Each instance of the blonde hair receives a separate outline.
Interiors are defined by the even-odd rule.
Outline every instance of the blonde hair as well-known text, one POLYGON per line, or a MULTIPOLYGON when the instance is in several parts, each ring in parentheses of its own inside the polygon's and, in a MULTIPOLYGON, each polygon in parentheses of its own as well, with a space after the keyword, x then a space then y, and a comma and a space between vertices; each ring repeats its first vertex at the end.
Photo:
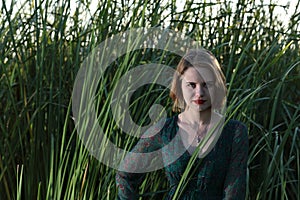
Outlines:
POLYGON ((170 94, 170 96, 174 102, 173 105, 173 111, 178 112, 182 111, 185 107, 185 103, 183 98, 181 86, 181 77, 189 67, 197 67, 209 69, 213 74, 215 78, 215 83, 214 87, 215 87, 218 98, 214 99, 213 100, 212 108, 221 112, 222 112, 226 102, 226 96, 227 90, 225 77, 223 73, 220 65, 218 61, 214 55, 209 51, 205 49, 191 49, 184 55, 177 66, 176 71, 173 77, 170 94))

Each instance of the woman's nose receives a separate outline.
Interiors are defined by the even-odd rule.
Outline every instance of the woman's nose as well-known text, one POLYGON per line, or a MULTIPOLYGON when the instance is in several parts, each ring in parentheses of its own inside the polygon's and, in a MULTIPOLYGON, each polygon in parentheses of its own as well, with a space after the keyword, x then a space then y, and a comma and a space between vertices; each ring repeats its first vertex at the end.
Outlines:
POLYGON ((196 89, 196 96, 198 97, 202 97, 206 94, 205 93, 203 86, 197 86, 196 89))

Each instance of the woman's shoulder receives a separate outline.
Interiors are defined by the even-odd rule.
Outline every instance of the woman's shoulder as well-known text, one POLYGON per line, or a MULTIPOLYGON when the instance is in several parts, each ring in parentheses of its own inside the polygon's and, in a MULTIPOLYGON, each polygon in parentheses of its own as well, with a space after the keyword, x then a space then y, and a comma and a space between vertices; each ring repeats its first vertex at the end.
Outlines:
POLYGON ((168 118, 163 118, 158 121, 151 126, 149 128, 142 136, 142 138, 154 136, 161 136, 172 130, 174 128, 176 128, 177 120, 177 116, 175 115, 176 116, 166 117, 168 118))
POLYGON ((232 119, 231 119, 226 123, 225 121, 224 132, 227 134, 229 134, 233 136, 234 138, 239 137, 247 137, 248 134, 248 130, 246 125, 242 122, 238 120, 232 119))
POLYGON ((178 115, 174 115, 172 116, 171 116, 165 119, 165 126, 164 124, 165 127, 176 126, 177 125, 178 115))
POLYGON ((234 129, 236 128, 247 129, 246 125, 242 122, 238 120, 234 119, 229 119, 225 126, 226 126, 227 124, 228 128, 234 129))

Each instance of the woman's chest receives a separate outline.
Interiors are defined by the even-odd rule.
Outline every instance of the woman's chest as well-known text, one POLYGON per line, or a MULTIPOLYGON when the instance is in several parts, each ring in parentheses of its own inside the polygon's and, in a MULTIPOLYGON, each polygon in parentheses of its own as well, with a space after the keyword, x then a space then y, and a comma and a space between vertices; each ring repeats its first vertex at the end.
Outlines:
MULTIPOLYGON (((228 138, 221 136, 218 141, 209 153, 203 158, 197 158, 190 170, 191 179, 201 180, 202 179, 206 179, 207 182, 214 182, 214 180, 220 180, 224 179, 230 162, 231 148, 231 143, 228 138)), ((162 151, 163 155, 163 159, 165 163, 170 163, 172 158, 173 162, 165 166, 165 170, 169 180, 175 184, 180 180, 187 167, 190 160, 191 156, 188 150, 183 147, 184 145, 180 142, 174 142, 174 151, 162 151), (177 153, 176 149, 181 149, 181 151, 177 153), (181 156, 177 155, 182 152, 181 156), (175 160, 175 155, 177 157, 175 160)))

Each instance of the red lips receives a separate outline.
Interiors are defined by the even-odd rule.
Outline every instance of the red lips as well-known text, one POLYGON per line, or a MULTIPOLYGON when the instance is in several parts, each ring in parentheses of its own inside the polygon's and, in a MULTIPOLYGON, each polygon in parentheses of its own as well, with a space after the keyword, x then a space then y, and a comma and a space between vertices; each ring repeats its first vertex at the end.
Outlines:
POLYGON ((198 100, 193 100, 193 102, 199 105, 203 104, 207 101, 205 100, 200 99, 198 100))

